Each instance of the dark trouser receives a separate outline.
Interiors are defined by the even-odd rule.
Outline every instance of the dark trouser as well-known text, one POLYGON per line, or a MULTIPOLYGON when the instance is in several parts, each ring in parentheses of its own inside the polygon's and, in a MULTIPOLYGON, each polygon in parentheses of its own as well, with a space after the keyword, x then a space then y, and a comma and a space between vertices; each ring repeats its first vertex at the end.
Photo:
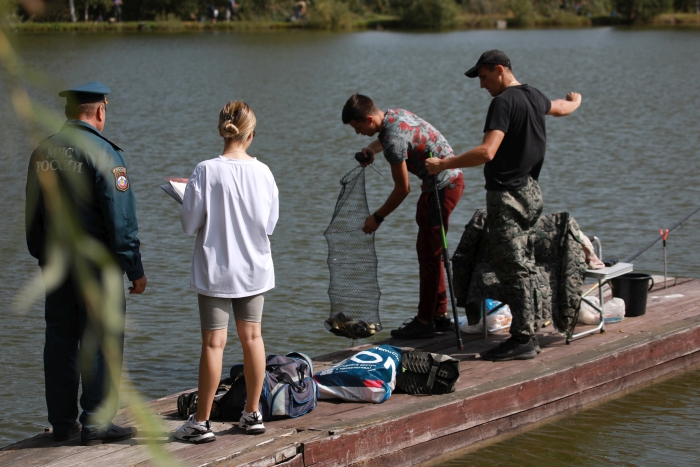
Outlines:
MULTIPOLYGON (((422 192, 417 204, 416 219, 419 228, 416 246, 419 264, 420 294, 418 309, 418 318, 424 321, 432 321, 435 316, 444 316, 447 312, 447 299, 444 269, 442 261, 443 242, 434 191, 422 192)), ((442 221, 447 234, 450 215, 459 201, 464 189, 463 175, 460 173, 447 187, 439 191, 439 198, 441 202, 442 221)))
MULTIPOLYGON (((113 372, 117 378, 114 382, 108 373, 104 356, 101 348, 104 335, 103 327, 91 319, 74 278, 70 278, 54 290, 47 294, 45 303, 46 339, 44 350, 45 387, 49 421, 55 433, 67 433, 78 418, 78 409, 77 400, 79 385, 82 378, 82 394, 80 398, 80 405, 83 411, 80 417, 84 436, 108 424, 117 412, 117 400, 105 399, 108 391, 118 392, 123 353, 123 327, 115 339, 118 348, 114 357, 113 372)), ((125 311, 123 297, 120 310, 125 311)))
POLYGON ((504 287, 507 296, 505 302, 509 305, 513 318, 510 330, 511 335, 523 338, 533 336, 536 330, 534 301, 536 291, 534 245, 531 230, 535 225, 542 211, 543 203, 541 192, 537 182, 529 178, 528 184, 519 190, 507 191, 487 191, 487 227, 492 256, 492 263, 496 276, 504 287))

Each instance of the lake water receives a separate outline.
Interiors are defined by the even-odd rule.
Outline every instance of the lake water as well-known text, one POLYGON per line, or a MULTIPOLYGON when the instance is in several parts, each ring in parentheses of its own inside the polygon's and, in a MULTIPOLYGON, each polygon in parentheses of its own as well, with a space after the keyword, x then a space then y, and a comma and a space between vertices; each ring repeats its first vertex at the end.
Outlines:
MULTIPOLYGON (((329 334, 322 323, 329 316, 327 250, 323 232, 329 223, 340 187, 339 179, 356 165, 351 155, 370 141, 341 124, 340 113, 345 100, 356 91, 372 96, 381 108, 400 107, 413 111, 436 126, 459 153, 479 144, 490 96, 463 75, 485 49, 498 48, 508 53, 519 81, 535 86, 553 100, 575 90, 583 95, 583 106, 569 118, 548 118, 548 152, 540 180, 547 212, 570 211, 587 234, 601 237, 605 255, 625 259, 696 208, 700 200, 699 124, 700 120, 700 31, 643 31, 605 29, 521 31, 472 31, 432 34, 373 32, 337 34, 301 32, 238 34, 229 33, 12 35, 11 39, 28 70, 30 96, 60 115, 64 106, 56 91, 96 79, 112 87, 105 135, 124 148, 126 162, 137 199, 143 259, 149 282, 144 296, 129 296, 125 360, 131 379, 144 397, 154 398, 195 386, 200 342, 195 294, 189 290, 189 266, 194 238, 181 233, 178 205, 159 189, 163 176, 188 176, 199 161, 217 156, 223 146, 216 130, 218 112, 227 100, 243 99, 254 108, 259 122, 251 153, 270 166, 280 190, 281 217, 271 241, 278 286, 267 295, 262 330, 268 354, 298 350, 314 356, 347 347, 352 341, 329 334)), ((23 243, 23 194, 28 157, 37 142, 60 128, 27 133, 13 114, 8 93, 14 83, 4 71, 0 75, 0 184, 1 188, 0 249, 5 266, 0 273, 0 326, 1 446, 40 432, 47 425, 43 392, 42 351, 44 327, 42 303, 36 303, 29 312, 19 313, 10 306, 16 291, 39 271, 23 243)), ((418 290, 414 212, 420 183, 412 177, 413 193, 376 233, 383 331, 374 339, 388 338, 388 332, 416 313, 418 290)), ((700 214, 668 237, 669 275, 700 278, 700 214)), ((465 170, 466 191, 452 217, 448 241, 452 250, 475 209, 485 207, 482 172, 465 170)), ((389 166, 381 159, 376 165, 384 178, 368 170, 367 187, 370 210, 379 207, 391 189, 389 166)), ((653 444, 655 433, 625 436, 629 456, 615 465, 648 465, 635 446, 653 444)), ((635 260, 635 270, 658 274, 664 270, 660 243, 635 260)), ((696 414, 700 401, 698 392, 679 393, 672 387, 660 394, 659 411, 677 396, 689 401, 681 416, 696 414)), ((567 452, 583 447, 583 432, 574 425, 556 434, 567 452)), ((628 423, 655 424, 646 411, 628 411, 616 418, 628 423)), ((242 360, 233 332, 224 360, 224 368, 242 360)), ((669 422, 667 430, 682 437, 683 423, 669 422)), ((597 412, 600 426, 610 422, 607 412, 597 412)))

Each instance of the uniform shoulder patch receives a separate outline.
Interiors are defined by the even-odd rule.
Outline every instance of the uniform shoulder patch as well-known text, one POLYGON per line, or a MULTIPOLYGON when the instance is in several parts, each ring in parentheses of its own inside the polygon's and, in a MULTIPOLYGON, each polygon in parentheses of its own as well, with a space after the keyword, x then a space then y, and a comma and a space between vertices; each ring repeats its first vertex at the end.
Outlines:
POLYGON ((117 190, 124 192, 128 190, 130 186, 129 181, 127 177, 127 169, 124 167, 116 167, 111 170, 115 177, 115 183, 117 190))

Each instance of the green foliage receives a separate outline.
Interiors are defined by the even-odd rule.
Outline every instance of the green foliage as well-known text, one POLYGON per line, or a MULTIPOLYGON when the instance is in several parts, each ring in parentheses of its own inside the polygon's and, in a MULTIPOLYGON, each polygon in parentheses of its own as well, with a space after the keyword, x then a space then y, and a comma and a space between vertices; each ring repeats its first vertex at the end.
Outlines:
MULTIPOLYGON (((24 20, 49 21, 70 21, 70 14, 67 1, 47 0, 43 2, 17 2, 20 15, 24 20)), ((81 0, 76 0, 76 17, 82 5, 81 0)))
MULTIPOLYGON (((338 0, 348 4, 347 5, 351 12, 358 15, 363 15, 371 13, 386 14, 389 10, 389 0, 338 0)), ((316 5, 316 2, 312 0, 311 5, 312 7, 316 5)))
POLYGON ((506 5, 506 0, 462 0, 460 3, 465 12, 477 15, 489 15, 506 13, 507 8, 506 5))
POLYGON ((533 11, 539 16, 547 17, 551 17, 556 15, 561 9, 561 0, 532 0, 533 11))
POLYGON ((507 8, 513 13, 513 19, 509 21, 509 25, 515 27, 522 27, 522 28, 535 26, 535 17, 533 5, 530 0, 507 0, 507 8))
POLYGON ((159 17, 168 17, 168 15, 173 15, 177 18, 185 20, 194 19, 198 18, 203 12, 207 2, 199 0, 151 0, 129 1, 123 1, 122 12, 125 21, 142 21, 153 20, 159 17))
POLYGON ((316 0, 308 10, 308 18, 309 26, 318 29, 345 30, 352 29, 355 15, 351 10, 349 3, 339 0, 316 0))
POLYGON ((697 6, 697 0, 673 0, 673 7, 674 11, 679 12, 684 12, 695 13, 697 6))
POLYGON ((459 9, 453 0, 392 0, 392 6, 400 16, 403 27, 422 29, 447 29, 456 27, 458 23, 459 9))
POLYGON ((615 5, 617 12, 623 16, 637 22, 647 22, 660 14, 671 11, 673 4, 673 0, 616 0, 615 5))
POLYGON ((614 9, 614 0, 589 0, 583 4, 582 10, 582 14, 588 14, 591 16, 609 16, 614 9))
POLYGON ((271 20, 274 21, 286 21, 292 14, 295 0, 244 0, 241 4, 241 8, 244 12, 246 16, 254 18, 271 20))
POLYGON ((538 17, 535 22, 536 27, 586 27, 592 25, 592 21, 587 15, 578 15, 572 12, 561 10, 549 17, 538 17))

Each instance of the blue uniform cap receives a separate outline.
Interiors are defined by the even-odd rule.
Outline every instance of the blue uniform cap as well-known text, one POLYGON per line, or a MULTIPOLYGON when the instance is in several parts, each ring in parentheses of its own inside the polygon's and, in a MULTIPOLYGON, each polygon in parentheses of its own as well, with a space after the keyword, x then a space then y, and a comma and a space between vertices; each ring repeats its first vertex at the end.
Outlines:
POLYGON ((82 104, 83 103, 100 102, 104 100, 106 95, 110 93, 110 88, 101 82, 89 82, 89 83, 60 92, 59 96, 67 98, 69 102, 72 101, 82 104))

